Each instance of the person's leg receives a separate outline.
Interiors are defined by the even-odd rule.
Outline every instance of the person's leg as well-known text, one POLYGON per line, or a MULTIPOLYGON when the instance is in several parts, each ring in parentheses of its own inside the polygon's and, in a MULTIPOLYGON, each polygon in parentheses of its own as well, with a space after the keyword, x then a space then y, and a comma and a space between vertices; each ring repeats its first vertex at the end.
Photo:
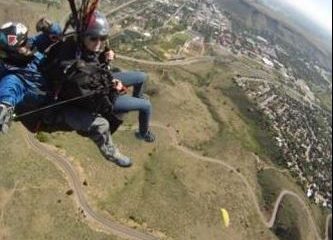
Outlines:
POLYGON ((125 86, 129 87, 133 86, 134 88, 133 93, 133 97, 139 98, 143 98, 145 83, 148 79, 148 75, 146 73, 137 71, 132 71, 134 72, 121 72, 113 73, 113 77, 122 81, 122 82, 125 86))
POLYGON ((30 105, 36 107, 40 106, 47 103, 50 99, 46 91, 41 90, 37 87, 33 85, 30 85, 26 84, 26 93, 23 100, 23 104, 30 105))
POLYGON ((149 129, 150 117, 151 119, 152 111, 152 106, 150 102, 150 101, 144 99, 132 97, 125 95, 121 95, 123 96, 119 96, 115 102, 114 107, 114 112, 117 113, 124 113, 132 111, 139 111, 139 133, 145 141, 150 142, 154 142, 155 138, 153 134, 149 129))
POLYGON ((7 75, 0 80, 0 132, 5 133, 7 133, 14 113, 14 109, 17 104, 23 101, 23 99, 26 93, 26 89, 23 83, 17 76, 13 75, 7 75))
POLYGON ((0 103, 3 103, 11 106, 14 107, 21 102, 22 102, 26 94, 26 87, 21 79, 19 78, 15 75, 7 75, 0 80, 0 103))
POLYGON ((66 124, 74 130, 83 132, 88 133, 91 139, 96 143, 104 157, 109 160, 114 162, 118 165, 122 167, 128 167, 132 165, 132 160, 129 158, 121 154, 115 145, 113 144, 110 132, 110 126, 108 121, 104 118, 91 113, 85 110, 82 110, 76 107, 68 107, 63 110, 61 114, 63 119, 66 124))

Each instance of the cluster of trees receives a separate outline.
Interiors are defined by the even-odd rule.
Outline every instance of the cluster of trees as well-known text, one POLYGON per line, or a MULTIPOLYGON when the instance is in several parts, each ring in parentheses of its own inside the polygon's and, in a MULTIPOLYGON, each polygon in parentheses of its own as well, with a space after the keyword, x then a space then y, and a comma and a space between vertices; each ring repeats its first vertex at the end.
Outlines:
POLYGON ((195 23, 192 27, 194 31, 196 31, 200 33, 204 36, 205 40, 205 42, 210 42, 212 39, 214 35, 215 29, 213 27, 209 26, 208 26, 204 23, 195 23))

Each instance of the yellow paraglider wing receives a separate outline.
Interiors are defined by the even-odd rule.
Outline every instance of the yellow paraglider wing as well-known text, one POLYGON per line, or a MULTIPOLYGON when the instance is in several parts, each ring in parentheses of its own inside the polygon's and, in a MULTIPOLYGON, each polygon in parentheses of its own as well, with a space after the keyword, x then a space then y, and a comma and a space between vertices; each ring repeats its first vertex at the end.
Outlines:
POLYGON ((221 213, 222 221, 225 227, 229 227, 230 223, 230 221, 229 214, 227 210, 222 208, 221 211, 221 213))

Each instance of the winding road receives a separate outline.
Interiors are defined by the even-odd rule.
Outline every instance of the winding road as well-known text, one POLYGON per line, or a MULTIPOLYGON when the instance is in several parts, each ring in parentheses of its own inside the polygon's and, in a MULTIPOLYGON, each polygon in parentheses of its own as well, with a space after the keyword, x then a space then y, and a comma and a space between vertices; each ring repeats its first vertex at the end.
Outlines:
POLYGON ((215 58, 211 56, 206 56, 189 58, 182 60, 176 60, 164 62, 151 61, 147 60, 139 59, 117 54, 117 56, 116 54, 117 59, 129 61, 143 64, 155 66, 179 66, 188 65, 196 63, 205 62, 210 62, 214 61, 215 58))
MULTIPOLYGON (((122 225, 106 218, 92 209, 86 200, 80 179, 75 169, 67 158, 59 154, 58 152, 51 150, 34 138, 34 135, 25 130, 24 134, 25 140, 31 149, 48 159, 64 172, 70 185, 74 190, 77 202, 81 209, 83 209, 88 218, 89 219, 97 223, 106 231, 123 238, 133 240, 157 240, 158 238, 122 225)), ((248 194, 250 195, 255 208, 260 217, 262 222, 267 228, 271 228, 274 226, 280 206, 285 197, 290 196, 295 198, 300 204, 307 214, 310 220, 310 225, 318 240, 322 240, 310 210, 307 205, 300 196, 293 192, 284 189, 279 195, 275 203, 273 212, 271 217, 268 221, 260 208, 256 195, 247 179, 233 167, 219 159, 211 158, 202 156, 185 147, 180 145, 177 137, 177 133, 175 129, 157 122, 152 123, 152 127, 158 128, 167 131, 171 139, 171 143, 175 148, 184 153, 193 157, 192 159, 194 160, 212 163, 221 165, 230 170, 243 182, 247 189, 248 194)), ((328 215, 326 223, 326 235, 324 240, 329 240, 329 225, 333 215, 328 215)), ((123 128, 120 130, 131 130, 135 127, 130 128, 123 128)))
POLYGON ((143 233, 115 222, 111 220, 106 218, 102 215, 93 210, 88 203, 84 193, 80 179, 77 172, 68 159, 55 151, 51 150, 37 140, 34 135, 29 132, 26 129, 24 133, 25 140, 29 147, 37 153, 47 158, 54 164, 64 172, 71 187, 74 191, 77 203, 84 212, 86 214, 87 218, 99 224, 103 230, 111 233, 122 238, 132 240, 158 240, 158 238, 148 234, 143 233))

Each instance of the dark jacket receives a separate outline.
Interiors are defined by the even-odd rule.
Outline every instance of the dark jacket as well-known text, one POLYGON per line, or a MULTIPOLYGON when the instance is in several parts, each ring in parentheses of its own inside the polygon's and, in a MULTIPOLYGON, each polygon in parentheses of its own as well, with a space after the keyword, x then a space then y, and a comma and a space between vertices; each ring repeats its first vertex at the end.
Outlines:
POLYGON ((112 105, 118 95, 113 88, 112 83, 113 78, 111 72, 101 67, 100 54, 91 53, 86 51, 77 43, 77 39, 73 36, 71 36, 53 46, 47 54, 46 60, 43 66, 43 73, 46 77, 52 83, 53 91, 58 94, 59 100, 66 100, 75 98, 81 96, 88 96, 90 97, 71 103, 81 108, 84 108, 90 111, 102 114, 106 114, 108 112, 112 112, 112 105))
POLYGON ((9 53, 5 54, 0 57, 0 80, 5 76, 10 74, 18 76, 25 84, 29 86, 33 89, 38 89, 41 91, 48 91, 48 83, 42 75, 40 71, 40 67, 45 59, 43 53, 36 52, 28 56, 24 56, 17 53, 9 53))
POLYGON ((42 33, 35 36, 29 38, 28 41, 28 45, 30 45, 32 49, 37 49, 37 51, 44 53, 54 42, 50 40, 48 35, 44 33, 42 33))

